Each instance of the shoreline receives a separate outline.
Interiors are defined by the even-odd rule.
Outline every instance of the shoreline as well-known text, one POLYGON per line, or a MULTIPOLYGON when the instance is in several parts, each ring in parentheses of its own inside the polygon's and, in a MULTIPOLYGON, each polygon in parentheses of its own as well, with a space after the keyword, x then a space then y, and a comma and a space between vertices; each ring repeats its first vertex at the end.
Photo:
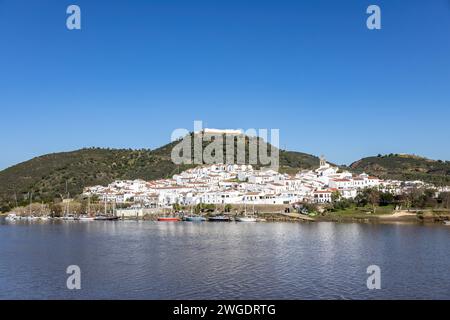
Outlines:
POLYGON ((404 223, 427 224, 434 224, 438 225, 444 223, 444 221, 450 221, 450 213, 441 213, 430 211, 422 211, 410 210, 412 211, 400 210, 402 211, 397 211, 391 214, 373 214, 363 215, 359 214, 355 215, 329 214, 325 216, 320 216, 316 217, 315 221, 320 222, 320 221, 327 222, 335 222, 380 223, 404 223))
MULTIPOLYGON (((298 217, 289 216, 281 214, 270 213, 257 215, 257 217, 265 219, 265 222, 257 222, 260 223, 264 223, 266 222, 275 223, 279 222, 284 223, 318 223, 322 222, 343 223, 379 224, 402 223, 406 224, 429 225, 442 225, 446 221, 450 221, 450 213, 440 214, 429 212, 422 213, 403 211, 399 211, 392 214, 349 215, 345 215, 337 213, 328 214, 323 216, 316 216, 312 218, 307 216, 303 217, 299 214, 298 217)), ((119 219, 118 221, 128 221, 157 222, 157 216, 148 217, 138 218, 140 219, 130 218, 119 219)), ((51 221, 64 221, 59 217, 51 218, 51 221)), ((5 218, 9 213, 0 214, 1 219, 5 218)))

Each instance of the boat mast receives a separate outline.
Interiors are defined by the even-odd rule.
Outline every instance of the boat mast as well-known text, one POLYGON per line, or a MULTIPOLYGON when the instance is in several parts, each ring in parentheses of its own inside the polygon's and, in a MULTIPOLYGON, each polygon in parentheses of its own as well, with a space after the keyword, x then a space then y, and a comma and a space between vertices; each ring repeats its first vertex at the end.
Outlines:
POLYGON ((30 202, 29 213, 30 217, 31 215, 32 211, 31 213, 32 199, 33 191, 31 191, 30 194, 30 202))
POLYGON ((244 196, 244 214, 247 215, 247 209, 246 196, 244 196))

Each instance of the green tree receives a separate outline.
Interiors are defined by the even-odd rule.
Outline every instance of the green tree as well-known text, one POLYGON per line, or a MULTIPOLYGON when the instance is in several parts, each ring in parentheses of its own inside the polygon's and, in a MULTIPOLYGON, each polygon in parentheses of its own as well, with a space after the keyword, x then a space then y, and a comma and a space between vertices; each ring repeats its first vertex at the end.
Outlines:
POLYGON ((182 211, 182 208, 180 204, 179 203, 175 203, 174 205, 173 203, 173 209, 175 212, 179 212, 182 211))
POLYGON ((380 203, 379 201, 380 206, 387 206, 393 204, 395 201, 394 195, 392 193, 388 192, 381 192, 380 195, 380 203))
POLYGON ((376 209, 380 202, 380 193, 377 189, 373 188, 372 188, 368 190, 368 200, 369 202, 372 206, 373 212, 376 213, 376 209))
POLYGON ((339 202, 342 198, 341 193, 338 191, 334 191, 331 196, 332 202, 334 203, 339 202))

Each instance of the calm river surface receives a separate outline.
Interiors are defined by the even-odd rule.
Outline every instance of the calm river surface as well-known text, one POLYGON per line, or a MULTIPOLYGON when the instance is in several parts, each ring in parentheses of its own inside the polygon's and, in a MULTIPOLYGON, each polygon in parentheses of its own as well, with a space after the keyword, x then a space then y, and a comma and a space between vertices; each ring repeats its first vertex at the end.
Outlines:
POLYGON ((167 223, 145 222, 78 222, 22 223, 8 224, 0 220, 0 299, 450 299, 450 227, 440 226, 320 223, 309 224, 283 223, 167 223), (77 264, 81 269, 81 291, 71 291, 66 288, 66 267, 77 264), (369 265, 378 265, 381 269, 382 290, 369 291, 366 285, 367 277, 366 271, 369 265))

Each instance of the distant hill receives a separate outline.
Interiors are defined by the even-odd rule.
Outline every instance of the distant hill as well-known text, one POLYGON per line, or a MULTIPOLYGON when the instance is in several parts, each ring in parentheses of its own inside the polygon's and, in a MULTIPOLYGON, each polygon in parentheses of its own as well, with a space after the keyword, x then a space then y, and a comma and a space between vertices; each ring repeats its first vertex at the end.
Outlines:
MULTIPOLYGON (((44 155, 16 165, 0 172, 0 210, 6 211, 15 206, 16 200, 20 204, 27 204, 28 192, 33 192, 33 201, 52 201, 66 193, 66 187, 71 196, 80 194, 85 186, 106 185, 118 179, 137 179, 152 180, 170 177, 193 166, 189 165, 176 166, 171 160, 171 153, 173 146, 178 142, 173 142, 155 150, 108 149, 94 148, 83 149, 75 151, 44 155)), ((301 169, 309 169, 319 166, 319 158, 304 153, 280 151, 280 170, 284 172, 295 172, 301 169)))
POLYGON ((409 180, 421 180, 439 185, 450 185, 450 161, 437 161, 413 155, 392 154, 381 156, 364 158, 351 164, 350 168, 358 172, 363 172, 386 179, 409 180))

